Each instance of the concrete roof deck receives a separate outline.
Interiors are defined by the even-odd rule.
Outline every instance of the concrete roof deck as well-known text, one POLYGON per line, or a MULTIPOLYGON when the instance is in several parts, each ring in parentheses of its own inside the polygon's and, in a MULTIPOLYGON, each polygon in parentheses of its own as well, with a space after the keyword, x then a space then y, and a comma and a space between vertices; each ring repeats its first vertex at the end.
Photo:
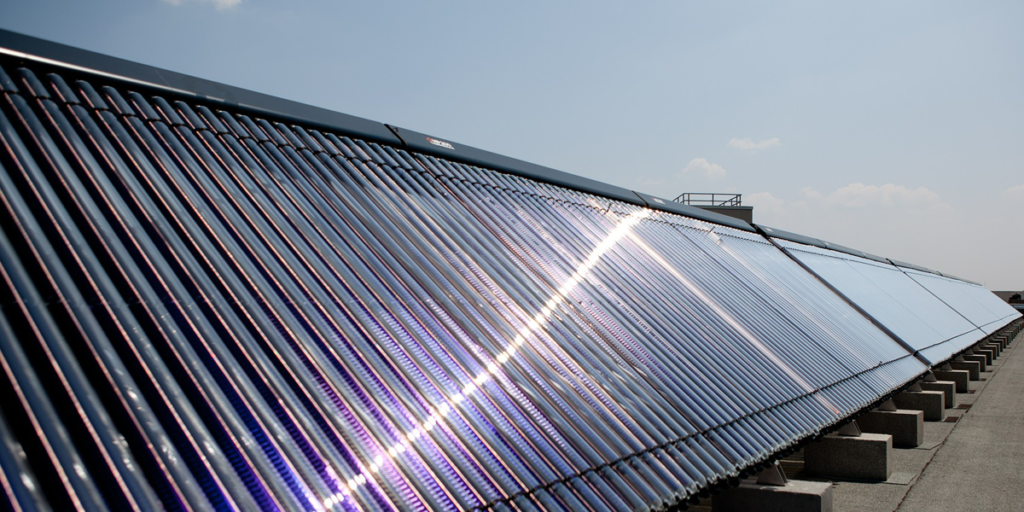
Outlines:
MULTIPOLYGON (((1024 350, 1020 350, 1023 331, 981 375, 982 380, 969 382, 969 393, 957 393, 957 407, 946 410, 946 422, 925 422, 924 443, 916 449, 894 449, 892 477, 886 482, 833 482, 833 512, 928 512, 936 510, 957 511, 1017 511, 1024 507, 1024 367, 1024 350)), ((802 476, 803 466, 802 453, 798 452, 781 463, 790 478, 824 481, 802 476)), ((712 498, 689 508, 694 511, 711 511, 712 498)))
MULTIPOLYGON (((961 417, 930 459, 917 480, 912 483, 896 510, 912 512, 936 510, 937 506, 945 510, 1008 511, 1021 510, 1024 502, 1024 398, 1024 351, 1018 351, 1024 332, 982 376, 986 381, 970 382, 974 394, 960 395, 960 402, 971 407, 959 413, 961 417)), ((861 510, 884 510, 880 508, 857 508, 861 510)), ((845 507, 837 510, 853 510, 845 507)))

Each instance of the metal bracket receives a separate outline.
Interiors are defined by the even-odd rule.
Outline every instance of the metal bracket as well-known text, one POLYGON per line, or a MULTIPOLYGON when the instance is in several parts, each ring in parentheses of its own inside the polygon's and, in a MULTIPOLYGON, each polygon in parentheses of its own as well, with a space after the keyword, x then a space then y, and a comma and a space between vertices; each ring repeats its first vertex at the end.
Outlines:
POLYGON ((839 428, 836 435, 847 437, 859 437, 863 434, 859 426, 855 420, 853 420, 839 428))
POLYGON ((784 486, 787 484, 788 480, 778 461, 775 461, 773 464, 758 474, 756 482, 761 485, 784 486))
POLYGON ((937 382, 938 380, 932 372, 928 372, 924 377, 922 381, 928 383, 937 382))
POLYGON ((914 382, 908 389, 907 387, 907 391, 914 392, 922 392, 923 390, 921 387, 919 382, 914 382))
POLYGON ((893 412, 897 411, 898 409, 894 402, 890 399, 882 403, 876 410, 880 411, 893 412))

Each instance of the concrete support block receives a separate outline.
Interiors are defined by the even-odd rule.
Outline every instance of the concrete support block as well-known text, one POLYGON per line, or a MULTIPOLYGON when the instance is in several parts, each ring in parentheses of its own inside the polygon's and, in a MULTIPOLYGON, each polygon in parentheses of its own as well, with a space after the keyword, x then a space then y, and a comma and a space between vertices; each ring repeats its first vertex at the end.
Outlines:
POLYGON ((860 415, 855 419, 863 432, 891 435, 893 446, 899 448, 914 448, 919 446, 923 443, 924 427, 924 412, 917 410, 906 410, 886 411, 876 410, 860 415))
POLYGON ((906 409, 923 411, 925 421, 942 421, 945 417, 945 397, 943 392, 939 391, 923 391, 917 392, 907 391, 894 396, 892 400, 899 409, 906 409))
POLYGON ((805 465, 804 474, 840 480, 859 480, 886 481, 892 474, 892 435, 865 433, 858 437, 845 437, 832 434, 825 436, 817 442, 811 443, 804 448, 805 465))
POLYGON ((994 358, 998 358, 1001 354, 1002 348, 1000 345, 990 342, 986 342, 979 347, 983 350, 987 350, 992 352, 994 358))
POLYGON ((994 359, 994 352, 990 350, 980 347, 974 347, 973 352, 977 355, 984 356, 986 365, 991 366, 994 359))
POLYGON ((955 383, 955 391, 958 393, 967 393, 969 388, 968 384, 970 372, 966 370, 951 370, 945 371, 937 370, 932 372, 939 381, 950 381, 955 383))
POLYGON ((982 346, 982 350, 987 350, 992 353, 993 361, 997 360, 1001 355, 1001 350, 994 345, 987 345, 983 347, 982 346))
MULTIPOLYGON (((962 362, 950 362, 949 365, 953 370, 967 370, 969 373, 969 380, 974 381, 980 380, 981 364, 975 361, 964 361, 962 362)), ((959 387, 957 392, 960 392, 959 387)))
MULTIPOLYGON (((926 391, 939 391, 943 392, 945 399, 945 408, 949 409, 950 408, 956 407, 956 383, 950 381, 941 380, 934 382, 921 382, 919 383, 922 389, 926 391)), ((966 379, 964 379, 964 384, 966 387, 966 379)))
POLYGON ((970 354, 966 354, 961 356, 965 361, 970 362, 977 362, 979 366, 979 372, 983 372, 987 370, 986 358, 984 355, 970 354))
POLYGON ((766 512, 784 512, 788 511, 805 512, 831 512, 833 508, 833 497, 832 484, 828 482, 818 482, 791 480, 784 486, 777 486, 757 484, 755 479, 748 479, 741 482, 738 487, 726 490, 714 496, 712 500, 712 511, 717 512, 741 512, 745 511, 766 512))

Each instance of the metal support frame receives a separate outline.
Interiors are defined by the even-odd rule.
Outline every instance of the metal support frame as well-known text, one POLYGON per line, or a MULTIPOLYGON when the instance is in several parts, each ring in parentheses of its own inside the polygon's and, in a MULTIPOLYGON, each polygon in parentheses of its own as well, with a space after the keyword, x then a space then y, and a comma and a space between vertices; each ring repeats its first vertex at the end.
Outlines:
POLYGON ((862 432, 856 420, 852 420, 841 427, 836 431, 837 435, 845 437, 861 437, 862 432))
POLYGON ((898 410, 898 409, 894 402, 890 399, 882 403, 877 409, 878 411, 889 412, 894 412, 898 410))
POLYGON ((760 472, 757 476, 756 482, 761 485, 784 486, 788 483, 788 479, 778 461, 775 461, 772 465, 760 472))

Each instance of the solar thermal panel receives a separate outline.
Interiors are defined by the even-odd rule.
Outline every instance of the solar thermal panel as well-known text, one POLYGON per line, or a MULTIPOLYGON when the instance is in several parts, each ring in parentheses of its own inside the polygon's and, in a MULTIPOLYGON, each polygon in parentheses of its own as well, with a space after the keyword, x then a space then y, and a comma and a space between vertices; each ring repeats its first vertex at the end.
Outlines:
POLYGON ((878 262, 854 255, 773 237, 776 243, 888 329, 931 364, 942 363, 1018 317, 1006 305, 987 303, 987 296, 999 302, 995 295, 976 285, 916 270, 878 262))
MULTIPOLYGON (((0 300, 0 394, 0 465, 5 498, 26 507, 249 510, 613 510, 666 507, 737 476, 871 405, 925 373, 928 365, 766 239, 746 231, 357 137, 151 92, 96 76, 6 58, 0 71, 0 300)), ((1007 317, 976 291, 934 285, 936 298, 972 307, 968 315, 992 329, 1007 317)))
POLYGON ((911 278, 925 288, 940 300, 954 309, 979 329, 986 334, 991 334, 1011 321, 1018 317, 1011 307, 982 286, 946 277, 910 269, 901 269, 911 278))

